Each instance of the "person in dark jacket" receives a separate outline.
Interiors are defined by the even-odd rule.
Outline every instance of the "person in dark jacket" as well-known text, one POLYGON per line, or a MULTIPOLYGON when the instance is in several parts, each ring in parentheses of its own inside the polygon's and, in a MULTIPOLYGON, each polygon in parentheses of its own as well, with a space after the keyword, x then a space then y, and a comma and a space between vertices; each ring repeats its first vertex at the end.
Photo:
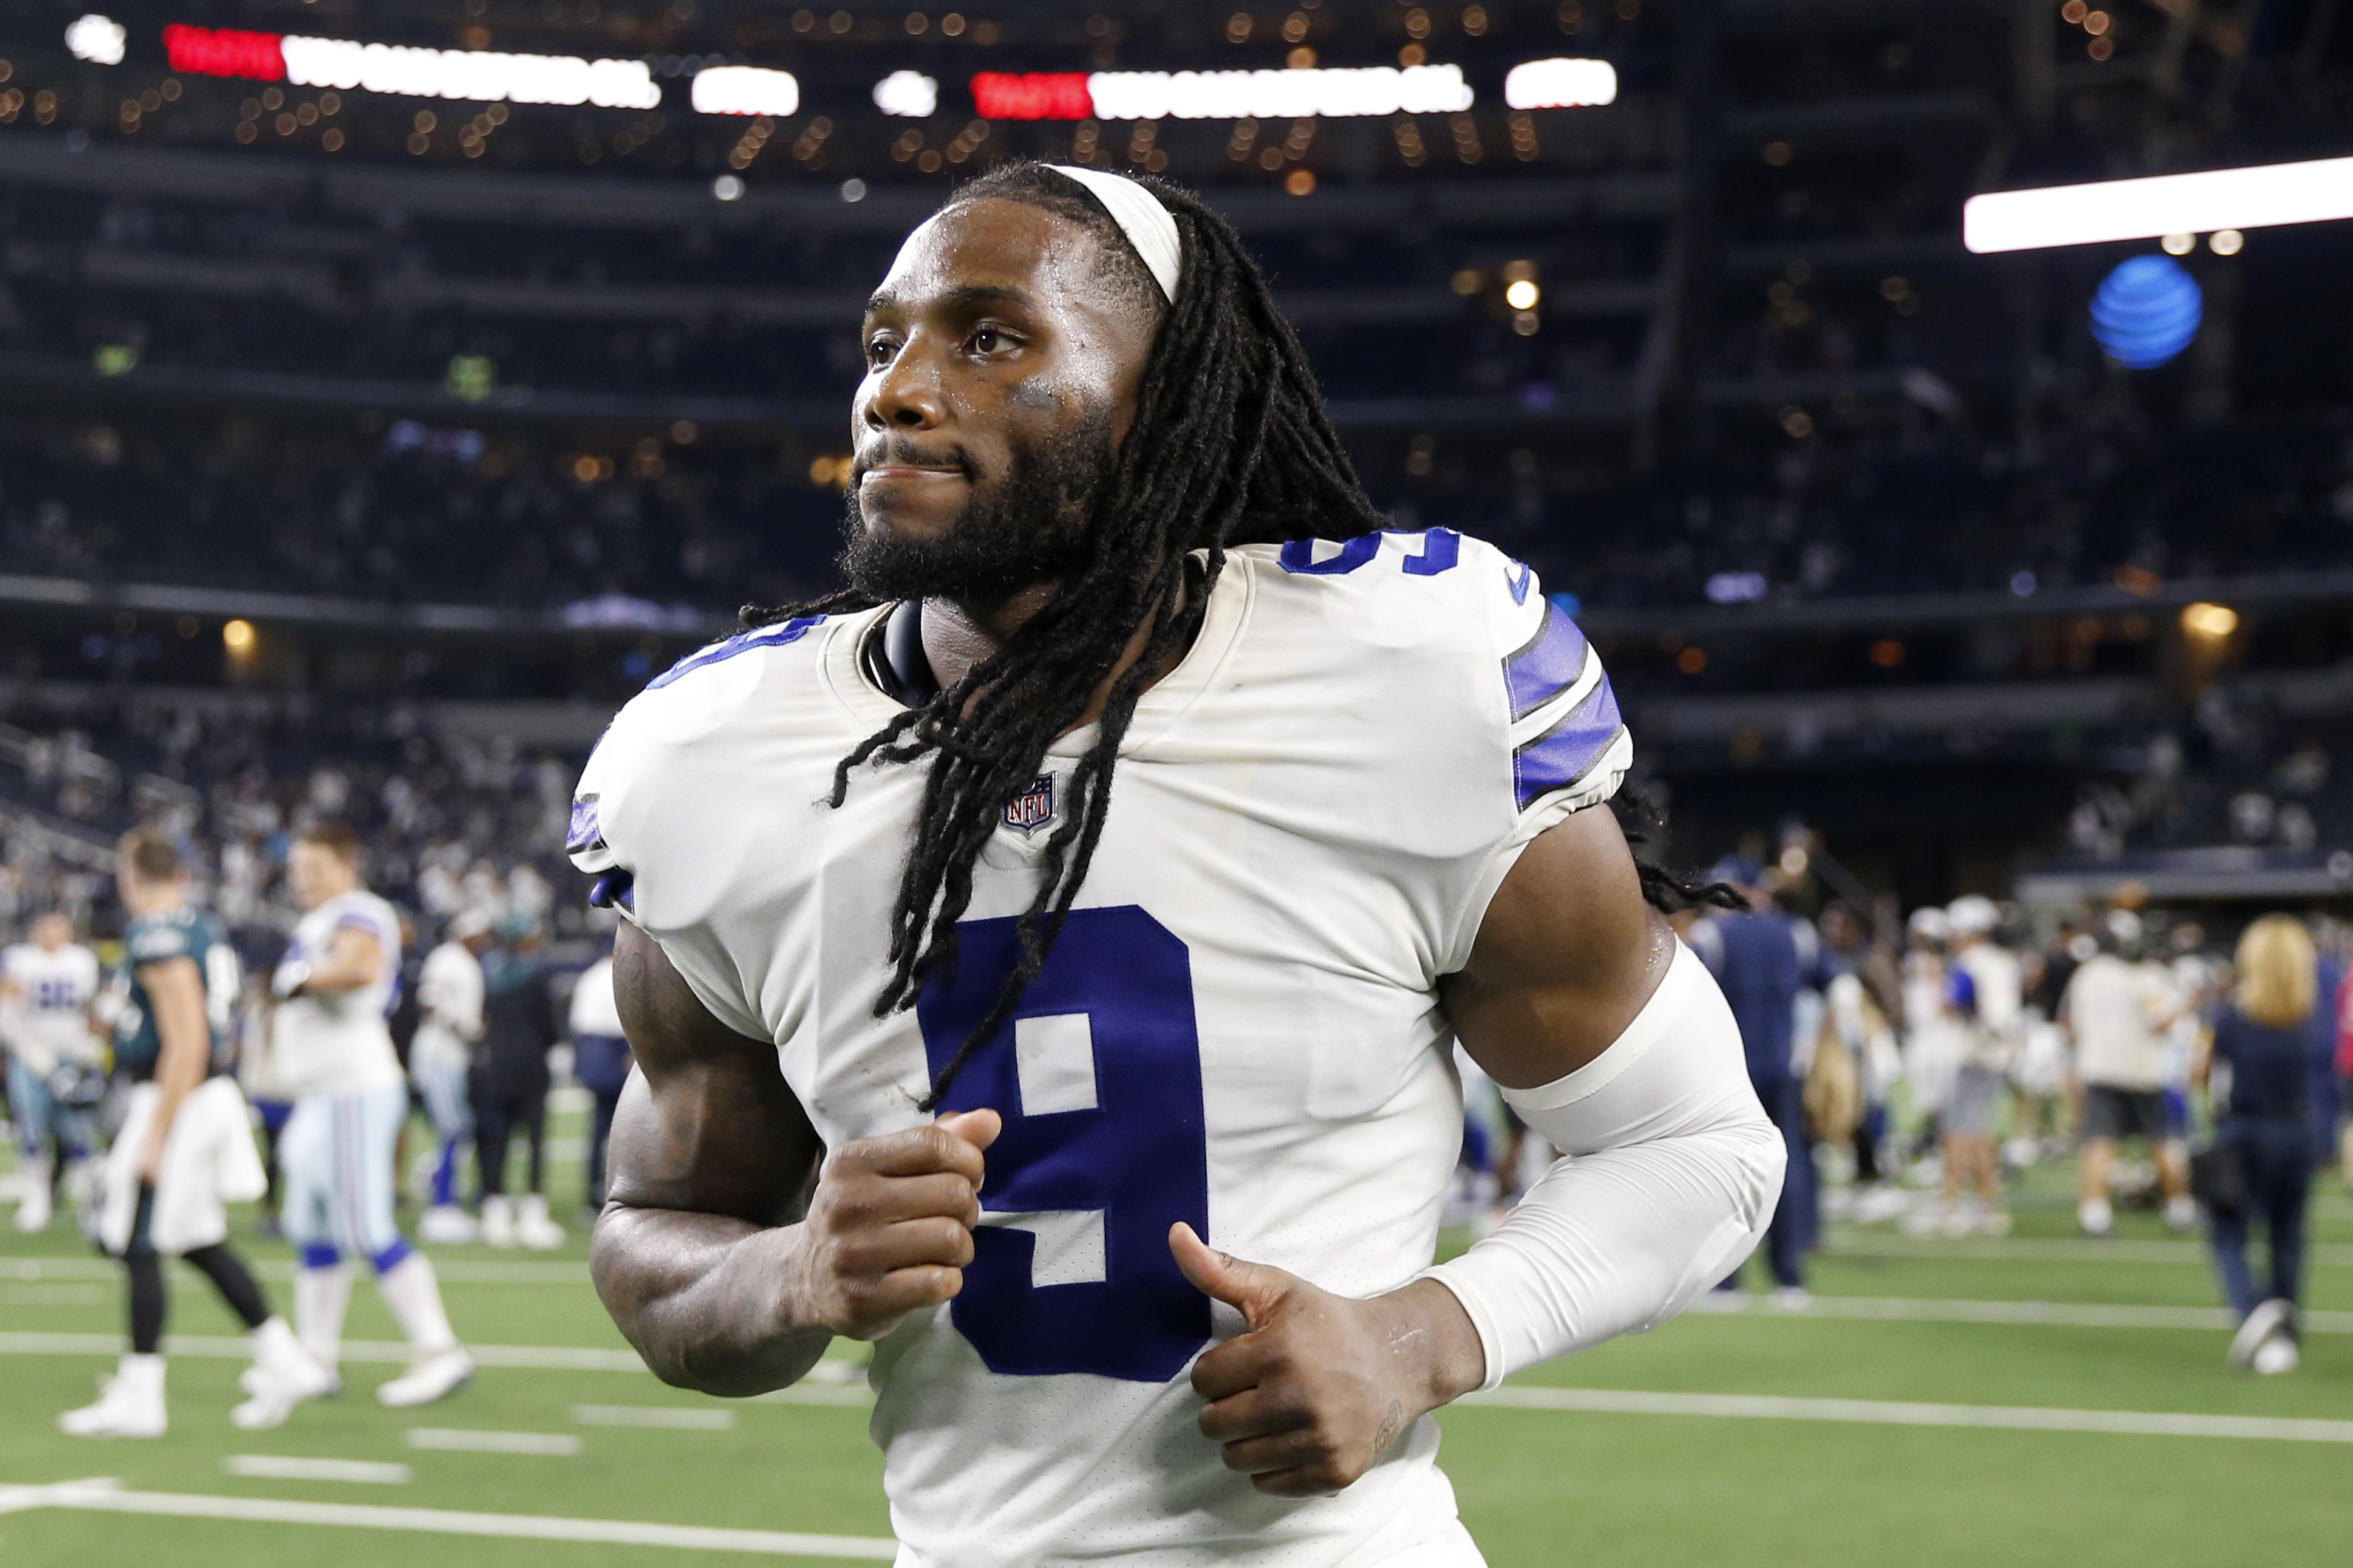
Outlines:
MULTIPOLYGON (((1778 910, 1767 888, 1764 869, 1756 860, 1736 856, 1712 868, 1708 879, 1737 886, 1752 906, 1746 911, 1714 911, 1693 926, 1686 940, 1720 984, 1741 1031, 1751 1082, 1767 1111, 1782 1131, 1788 1149, 1788 1172, 1768 1232, 1767 1250, 1778 1301, 1793 1306, 1805 1301, 1803 1258, 1816 1238, 1818 1193, 1805 1125, 1802 1077, 1795 1061, 1796 1005, 1799 992, 1824 984, 1829 977, 1819 936, 1810 922, 1778 910)), ((1737 1272, 1725 1285, 1736 1289, 1737 1272)))
POLYGON ((544 934, 536 921, 512 917, 482 960, 484 979, 483 1037, 476 1050, 470 1079, 481 1189, 481 1235, 490 1246, 550 1248, 562 1245, 564 1231, 549 1215, 544 1194, 544 1126, 550 1079, 548 1051, 563 1037, 551 987, 554 975, 543 956, 544 934), (528 1188, 518 1205, 507 1194, 506 1167, 510 1139, 520 1129, 528 1140, 528 1188))
POLYGON ((2326 1058, 2334 1044, 2329 1014, 2319 1003, 2315 946, 2302 923, 2283 914, 2254 921, 2238 943, 2236 991, 2215 1018, 2211 1044, 2195 1065, 2194 1076, 2208 1087, 2215 1114, 2217 1147, 2236 1156, 2244 1201, 2209 1212, 2215 1269, 2224 1293, 2242 1321, 2230 1350, 2230 1362, 2264 1374, 2293 1371, 2299 1361, 2297 1312, 2306 1241, 2306 1199, 2316 1163, 2310 1131, 2310 1084, 2316 1062, 2326 1058), (2249 1230, 2259 1218, 2269 1231, 2271 1280, 2267 1293, 2256 1287, 2245 1257, 2249 1230))

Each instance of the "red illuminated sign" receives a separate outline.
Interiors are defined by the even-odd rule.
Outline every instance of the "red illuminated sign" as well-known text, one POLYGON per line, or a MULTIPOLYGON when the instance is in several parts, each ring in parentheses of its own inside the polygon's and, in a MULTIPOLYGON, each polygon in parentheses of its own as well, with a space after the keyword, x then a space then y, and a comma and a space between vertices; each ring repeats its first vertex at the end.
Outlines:
POLYGON ((281 80, 287 75, 279 35, 230 29, 214 29, 173 24, 163 30, 171 70, 182 73, 268 80, 281 80))
POLYGON ((986 73, 972 77, 971 89, 978 115, 984 119, 1017 121, 1084 120, 1095 113, 1085 73, 986 73))

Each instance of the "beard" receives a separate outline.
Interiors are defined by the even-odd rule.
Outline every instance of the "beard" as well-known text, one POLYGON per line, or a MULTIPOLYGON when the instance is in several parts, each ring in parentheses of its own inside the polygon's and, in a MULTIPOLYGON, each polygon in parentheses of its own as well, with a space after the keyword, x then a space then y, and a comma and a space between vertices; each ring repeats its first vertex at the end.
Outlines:
POLYGON ((1112 410, 1105 406, 1046 441, 1014 445, 1004 474, 984 479, 967 454, 958 454, 969 486, 966 507, 944 535, 913 539, 868 521, 861 509, 860 484, 852 479, 845 519, 845 545, 837 563, 850 586, 879 600, 937 597, 982 602, 1002 599, 1042 582, 1064 577, 1083 562, 1088 551, 1088 522, 1096 496, 1111 476, 1115 457, 1112 410))

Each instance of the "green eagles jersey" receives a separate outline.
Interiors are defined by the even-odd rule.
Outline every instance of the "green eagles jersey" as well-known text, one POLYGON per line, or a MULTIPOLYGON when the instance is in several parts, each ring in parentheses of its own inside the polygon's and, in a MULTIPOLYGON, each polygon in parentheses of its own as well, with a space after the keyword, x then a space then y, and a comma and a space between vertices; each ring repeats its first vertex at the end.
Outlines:
POLYGON ((126 1003, 115 1024, 115 1071, 141 1083, 153 1079, 163 1046, 153 1017, 153 1005, 140 977, 142 969, 185 956, 195 963, 204 986, 206 1016, 211 1034, 210 1077, 224 1074, 231 1068, 230 1030, 241 981, 240 963, 218 922, 204 912, 186 906, 135 918, 125 931, 122 967, 126 1003))

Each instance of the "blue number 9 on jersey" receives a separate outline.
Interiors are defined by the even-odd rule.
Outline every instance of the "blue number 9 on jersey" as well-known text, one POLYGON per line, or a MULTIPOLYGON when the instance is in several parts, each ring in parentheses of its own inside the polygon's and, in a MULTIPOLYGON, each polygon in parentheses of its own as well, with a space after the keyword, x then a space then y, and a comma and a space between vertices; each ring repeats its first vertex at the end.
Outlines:
MULTIPOLYGON (((946 1096, 942 1110, 997 1110, 1005 1131, 987 1153, 982 1225, 951 1320, 993 1373, 1012 1375, 1088 1373, 1153 1383, 1172 1379, 1210 1335, 1209 1302, 1178 1271, 1166 1238, 1179 1219, 1207 1237, 1207 1172, 1200 1053, 1187 946, 1140 907, 1073 910, 1039 976, 1025 992, 1013 1021, 983 1044, 946 1096)), ((984 1016, 1018 953, 1018 921, 1009 918, 960 922, 957 978, 927 987, 916 1010, 934 1075, 984 1016)))

